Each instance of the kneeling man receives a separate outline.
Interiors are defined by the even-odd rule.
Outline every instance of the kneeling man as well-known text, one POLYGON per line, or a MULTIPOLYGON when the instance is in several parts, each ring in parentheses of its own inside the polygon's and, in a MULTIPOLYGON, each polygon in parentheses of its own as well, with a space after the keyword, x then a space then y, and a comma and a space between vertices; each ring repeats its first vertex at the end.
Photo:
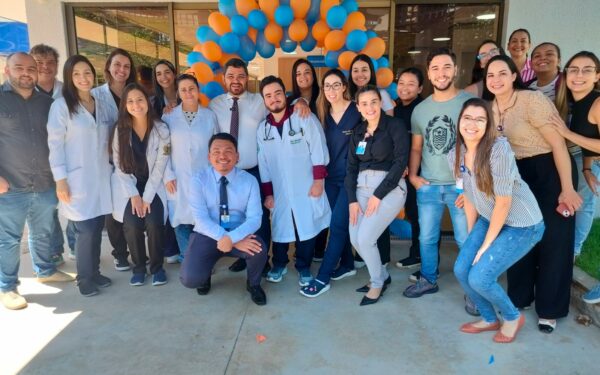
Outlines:
POLYGON ((236 139, 228 133, 219 133, 212 136, 209 142, 209 159, 211 167, 201 171, 193 177, 190 189, 190 203, 194 217, 194 231, 191 235, 185 257, 181 267, 180 280, 184 286, 197 289, 198 294, 207 295, 211 287, 211 275, 213 267, 222 256, 238 257, 247 260, 247 289, 256 305, 266 305, 266 296, 260 285, 262 270, 266 262, 268 249, 263 240, 255 234, 261 226, 262 210, 259 188, 256 178, 235 166, 239 158, 236 139))

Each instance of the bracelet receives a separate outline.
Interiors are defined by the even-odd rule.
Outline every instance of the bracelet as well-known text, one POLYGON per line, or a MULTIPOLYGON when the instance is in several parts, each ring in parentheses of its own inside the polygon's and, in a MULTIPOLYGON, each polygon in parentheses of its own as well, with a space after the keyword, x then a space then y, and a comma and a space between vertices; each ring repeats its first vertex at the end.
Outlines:
POLYGON ((583 168, 582 171, 582 173, 585 173, 585 171, 590 171, 591 173, 592 169, 590 168, 583 168))

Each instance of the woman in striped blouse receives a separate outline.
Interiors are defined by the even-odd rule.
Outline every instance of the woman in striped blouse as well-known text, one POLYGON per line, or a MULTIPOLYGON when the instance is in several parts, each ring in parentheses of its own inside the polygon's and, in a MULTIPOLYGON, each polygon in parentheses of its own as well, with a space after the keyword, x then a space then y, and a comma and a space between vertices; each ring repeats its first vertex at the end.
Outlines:
POLYGON ((541 211, 533 194, 526 183, 521 179, 511 147, 505 137, 497 138, 490 110, 483 100, 476 98, 465 101, 459 118, 458 133, 455 151, 448 154, 449 162, 458 181, 463 181, 465 195, 464 206, 468 224, 469 235, 460 252, 454 266, 454 273, 469 298, 474 302, 481 314, 482 320, 461 325, 460 330, 466 333, 480 333, 486 331, 498 331, 493 338, 495 342, 508 343, 514 340, 525 319, 499 284, 498 277, 530 251, 543 235, 544 227, 541 211), (502 326, 495 312, 494 305, 501 311, 503 322, 502 326))

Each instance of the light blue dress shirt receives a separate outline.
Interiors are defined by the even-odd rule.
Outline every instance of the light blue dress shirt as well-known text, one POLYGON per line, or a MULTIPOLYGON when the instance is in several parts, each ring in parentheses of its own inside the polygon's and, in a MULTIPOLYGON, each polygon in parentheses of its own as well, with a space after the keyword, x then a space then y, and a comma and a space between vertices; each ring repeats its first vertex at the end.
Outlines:
POLYGON ((192 177, 190 189, 190 204, 194 219, 194 231, 218 241, 225 235, 229 236, 234 244, 247 236, 255 233, 261 226, 262 208, 258 182, 252 175, 236 167, 225 176, 228 180, 227 189, 229 217, 228 232, 220 225, 220 179, 222 175, 211 166, 197 173, 192 177))

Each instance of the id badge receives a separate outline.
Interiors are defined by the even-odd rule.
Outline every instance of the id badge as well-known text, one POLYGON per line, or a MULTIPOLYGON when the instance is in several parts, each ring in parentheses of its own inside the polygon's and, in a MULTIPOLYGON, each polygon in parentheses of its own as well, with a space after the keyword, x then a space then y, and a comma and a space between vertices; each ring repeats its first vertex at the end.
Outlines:
POLYGON ((367 143, 366 141, 360 141, 356 148, 356 154, 359 155, 364 155, 367 143))
POLYGON ((221 214, 220 217, 220 224, 223 229, 227 230, 231 228, 230 219, 230 215, 226 214, 221 214))

